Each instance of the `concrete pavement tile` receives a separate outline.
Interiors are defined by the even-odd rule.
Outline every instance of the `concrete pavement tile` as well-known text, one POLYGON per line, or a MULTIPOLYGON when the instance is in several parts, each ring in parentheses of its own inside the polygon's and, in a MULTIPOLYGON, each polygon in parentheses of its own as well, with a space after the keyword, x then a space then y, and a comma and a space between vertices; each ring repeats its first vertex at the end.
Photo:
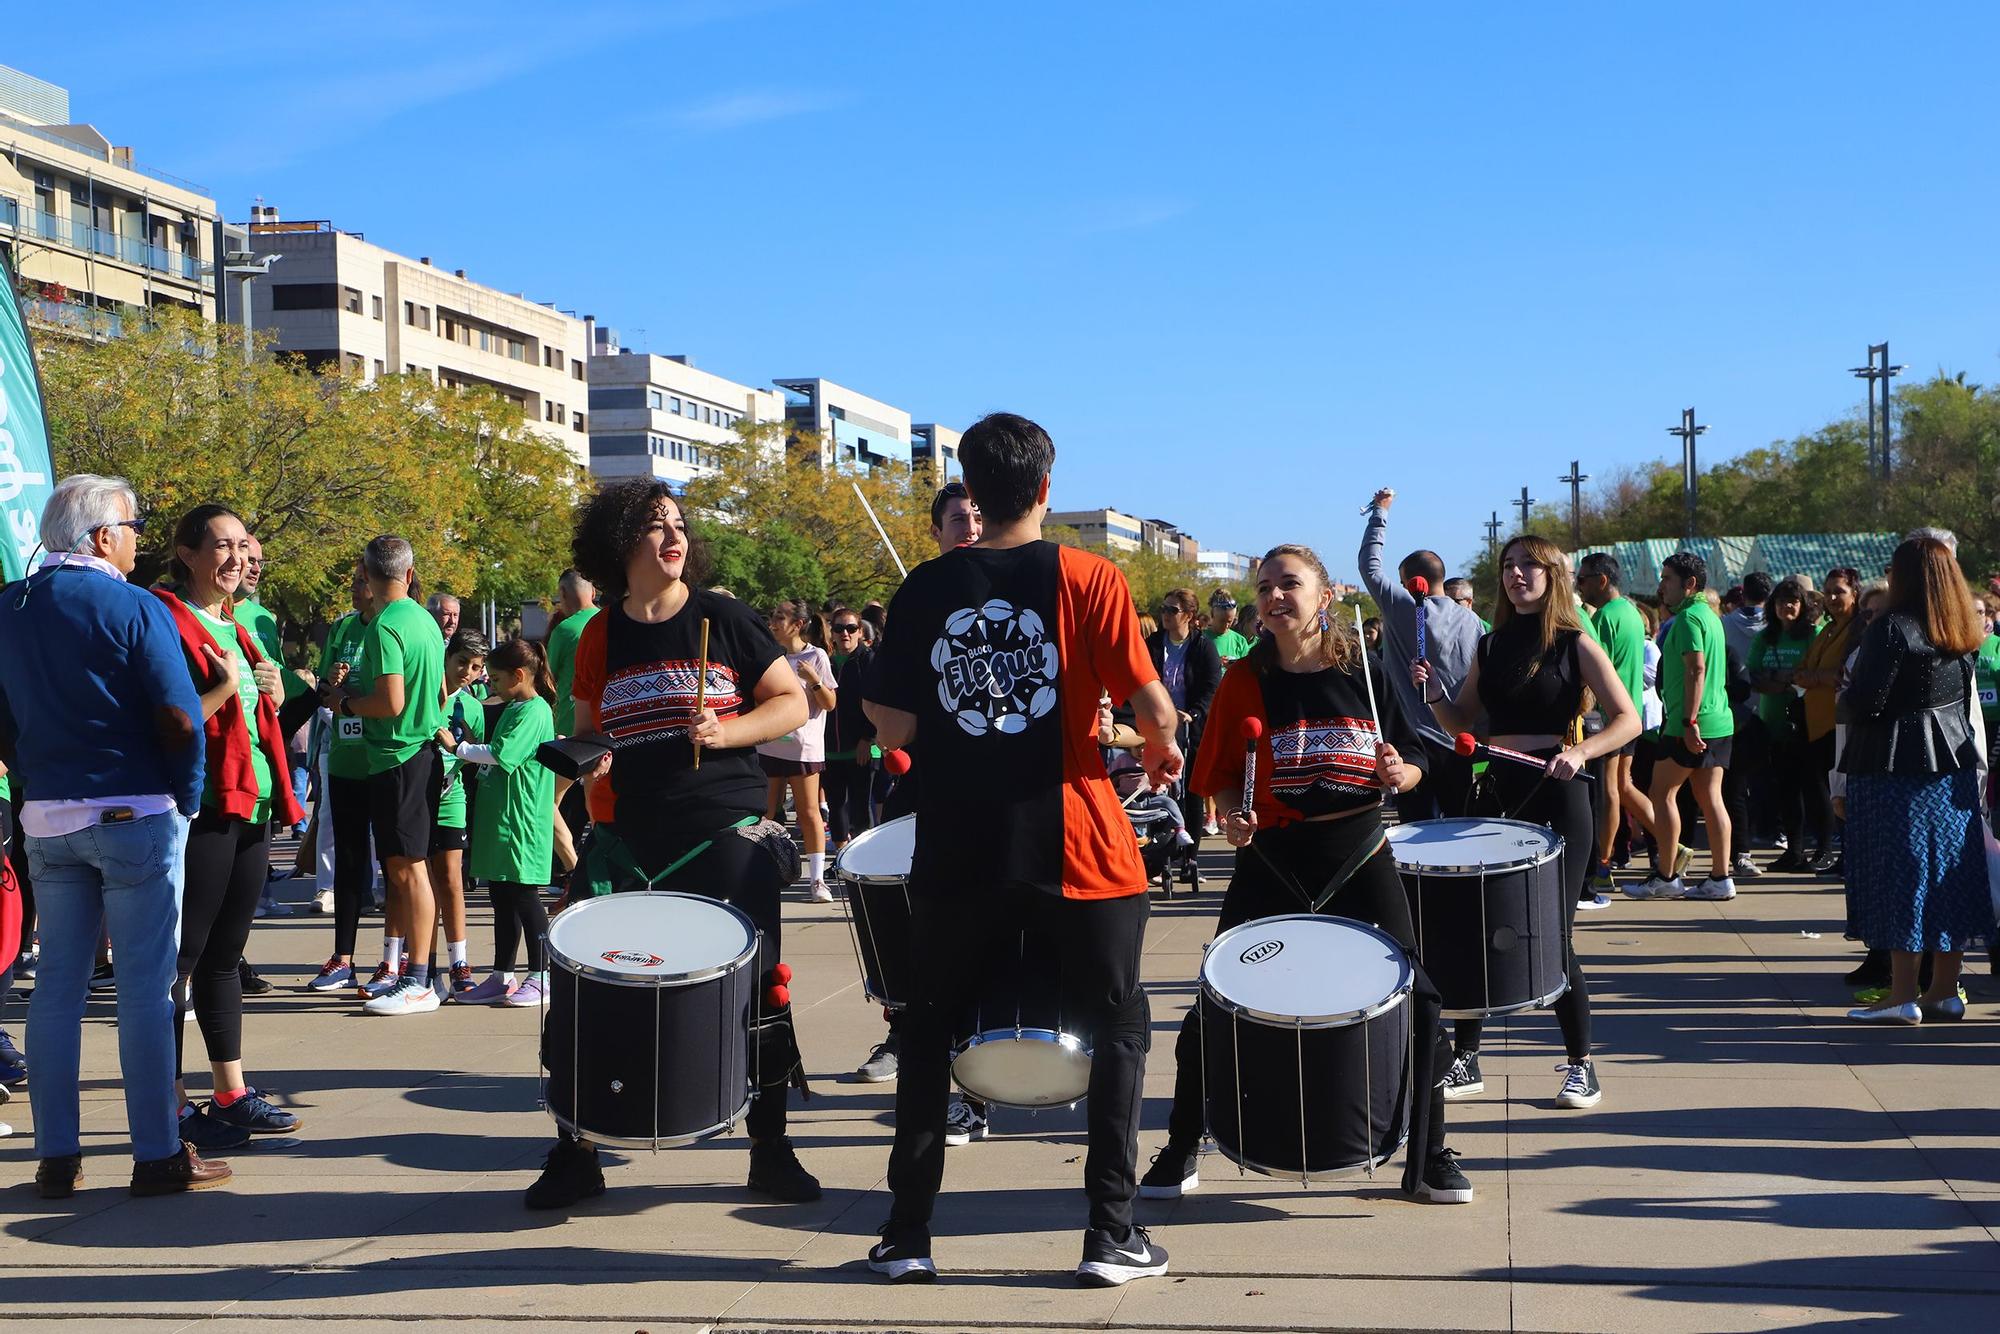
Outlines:
POLYGON ((1130 1290, 1079 1289, 1072 1276, 1077 1257, 1070 1255, 1058 1269, 1007 1274, 944 1268, 937 1284, 891 1285, 868 1271, 862 1258, 863 1247, 837 1269, 801 1268, 759 1285, 727 1311, 728 1324, 774 1324, 794 1328, 894 1329, 933 1326, 958 1331, 973 1326, 1012 1329, 1078 1328, 1104 1329, 1130 1290))
POLYGON ((1523 1076, 1511 1062, 1503 1066, 1517 1088, 1525 1082, 1528 1095, 1509 1104, 1509 1129, 1514 1135, 1560 1140, 1575 1132, 1632 1133, 1654 1138, 1676 1137, 1688 1131, 1729 1135, 1762 1134, 1776 1141, 1818 1128, 1865 1136, 1893 1134, 1897 1129, 1865 1087, 1838 1066, 1809 1077, 1774 1080, 1745 1071, 1702 1078, 1660 1074, 1638 1079, 1619 1079, 1619 1064, 1606 1060, 1600 1073, 1605 1097, 1595 1108, 1580 1110, 1559 1107, 1553 1099, 1561 1078, 1551 1071, 1541 1076, 1548 1082, 1537 1086, 1533 1069, 1523 1076))
POLYGON ((1734 1135, 1711 1127, 1675 1134, 1666 1126, 1653 1133, 1599 1133, 1595 1125, 1567 1134, 1526 1134, 1513 1137, 1510 1167, 1516 1181, 1549 1187, 1632 1190, 1698 1184, 1723 1194, 1753 1192, 1779 1182, 1808 1190, 1858 1186, 1889 1191, 1939 1192, 1944 1187, 1939 1161, 1890 1127, 1880 1136, 1850 1129, 1803 1129, 1787 1140, 1765 1130, 1734 1135))
MULTIPOLYGON (((1164 1279, 1139 1281, 1129 1285, 1110 1327, 1122 1331, 1152 1326, 1182 1330, 1195 1329, 1278 1331, 1303 1330, 1510 1330, 1508 1285, 1502 1282, 1416 1281, 1371 1275, 1366 1278, 1265 1276, 1253 1273, 1228 1278, 1171 1273, 1164 1279)), ((1172 1252, 1178 1270, 1179 1251, 1172 1252)))
POLYGON ((8 1268, 0 1285, 0 1324, 13 1334, 19 1318, 43 1316, 54 1310, 68 1317, 70 1330, 90 1329, 93 1316, 124 1318, 203 1317, 225 1309, 273 1282, 269 1272, 256 1267, 125 1265, 61 1266, 8 1268))
POLYGON ((1513 1287, 1514 1329, 1521 1331, 1646 1331, 1650 1334, 1764 1334, 1768 1331, 1872 1330, 1901 1327, 1940 1330, 1972 1329, 1991 1324, 1993 1295, 1913 1290, 1896 1291, 1866 1290, 1830 1291, 1823 1287, 1796 1288, 1703 1286, 1698 1283, 1605 1284, 1516 1283, 1513 1287))
MULTIPOLYGON (((283 1274, 230 1311, 274 1321, 316 1315, 335 1308, 351 1319, 368 1316, 400 1321, 419 1311, 432 1311, 466 1329, 468 1321, 535 1318, 616 1320, 651 1330, 653 1322, 701 1325, 713 1321, 751 1290, 762 1270, 745 1267, 742 1277, 695 1277, 662 1269, 639 1273, 626 1268, 596 1269, 588 1252, 560 1258, 566 1262, 550 1269, 513 1264, 503 1251, 481 1255, 437 1256, 433 1268, 386 1262, 283 1274)), ((726 1273, 730 1263, 718 1259, 715 1273, 726 1273)))
POLYGON ((2000 1192, 2000 1136, 1919 1135, 1913 1138, 1915 1146, 1950 1190, 1959 1194, 2000 1192))

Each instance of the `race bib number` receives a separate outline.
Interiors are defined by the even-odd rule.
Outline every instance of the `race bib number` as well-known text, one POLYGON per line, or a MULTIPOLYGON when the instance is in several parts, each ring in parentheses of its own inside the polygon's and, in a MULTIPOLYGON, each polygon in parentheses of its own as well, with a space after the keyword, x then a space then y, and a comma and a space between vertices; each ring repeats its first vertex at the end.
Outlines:
POLYGON ((1978 693, 1979 701, 1983 708, 1993 706, 2000 701, 2000 688, 1986 687, 1980 689, 1978 693))
POLYGON ((338 729, 337 736, 344 741, 360 741, 363 734, 362 730, 363 726, 361 718, 341 717, 336 720, 338 729))

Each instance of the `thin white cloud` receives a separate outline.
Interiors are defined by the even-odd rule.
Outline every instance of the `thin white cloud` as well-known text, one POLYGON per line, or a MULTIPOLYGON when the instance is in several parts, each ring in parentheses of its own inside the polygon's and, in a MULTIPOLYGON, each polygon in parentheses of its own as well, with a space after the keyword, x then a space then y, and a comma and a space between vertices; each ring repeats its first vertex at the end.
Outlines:
POLYGON ((804 91, 749 90, 719 95, 697 104, 664 112, 660 118, 663 123, 692 132, 703 133, 723 132, 831 110, 847 102, 849 98, 843 95, 804 91))

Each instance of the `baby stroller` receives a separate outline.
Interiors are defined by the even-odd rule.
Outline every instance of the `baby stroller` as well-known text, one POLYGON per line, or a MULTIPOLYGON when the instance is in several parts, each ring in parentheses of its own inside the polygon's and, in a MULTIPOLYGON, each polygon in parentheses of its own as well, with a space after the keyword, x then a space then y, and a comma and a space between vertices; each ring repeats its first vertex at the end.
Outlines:
POLYGON ((1196 844, 1184 828, 1182 799, 1185 785, 1178 778, 1167 791, 1157 793, 1145 792, 1145 774, 1130 751, 1110 750, 1107 768, 1137 838, 1150 883, 1157 884, 1164 894, 1171 898, 1177 870, 1191 887, 1192 892, 1200 892, 1201 883, 1196 844))

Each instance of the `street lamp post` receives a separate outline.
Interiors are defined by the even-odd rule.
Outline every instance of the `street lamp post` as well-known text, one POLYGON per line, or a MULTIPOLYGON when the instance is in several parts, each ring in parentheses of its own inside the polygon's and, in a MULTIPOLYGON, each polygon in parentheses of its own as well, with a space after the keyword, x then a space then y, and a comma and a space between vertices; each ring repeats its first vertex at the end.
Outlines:
POLYGON ((1534 501, 1529 494, 1529 488, 1523 485, 1519 499, 1510 503, 1520 508, 1521 518, 1520 531, 1524 533, 1528 531, 1529 525, 1529 510, 1534 501))
POLYGON ((1879 459, 1880 476, 1885 483, 1890 479, 1892 468, 1890 411, 1891 379, 1904 370, 1904 366, 1890 364, 1888 342, 1868 346, 1868 365, 1849 369, 1850 373, 1866 382, 1868 398, 1868 450, 1870 470, 1875 470, 1879 459), (1880 436, 1879 453, 1877 442, 1877 381, 1880 381, 1880 436))
POLYGON ((1580 461, 1573 460, 1568 474, 1556 479, 1569 485, 1571 490, 1572 546, 1573 552, 1581 548, 1580 486, 1589 479, 1588 475, 1580 474, 1580 461))
POLYGON ((1678 436, 1682 440, 1683 454, 1684 496, 1685 515, 1684 522, 1684 539, 1691 540, 1696 536, 1697 520, 1698 480, 1695 439, 1709 428, 1705 425, 1696 425, 1695 410, 1691 407, 1683 410, 1681 424, 1677 427, 1666 428, 1668 433, 1678 436))

